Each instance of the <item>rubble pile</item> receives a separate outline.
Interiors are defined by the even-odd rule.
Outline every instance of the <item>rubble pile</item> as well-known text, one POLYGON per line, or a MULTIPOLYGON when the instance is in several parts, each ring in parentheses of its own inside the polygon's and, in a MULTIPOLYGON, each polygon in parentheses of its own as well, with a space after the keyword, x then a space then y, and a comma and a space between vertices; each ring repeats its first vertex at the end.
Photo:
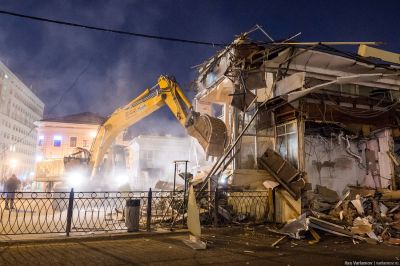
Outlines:
POLYGON ((337 193, 334 191, 322 186, 317 186, 314 191, 306 191, 303 196, 303 214, 298 218, 288 223, 278 232, 286 235, 292 238, 298 239, 302 238, 302 233, 306 231, 310 231, 312 236, 319 241, 319 237, 314 229, 330 233, 335 235, 349 237, 358 240, 366 241, 370 243, 384 243, 396 245, 400 245, 400 191, 382 190, 377 190, 368 188, 354 187, 350 187, 346 194, 340 199, 337 193))

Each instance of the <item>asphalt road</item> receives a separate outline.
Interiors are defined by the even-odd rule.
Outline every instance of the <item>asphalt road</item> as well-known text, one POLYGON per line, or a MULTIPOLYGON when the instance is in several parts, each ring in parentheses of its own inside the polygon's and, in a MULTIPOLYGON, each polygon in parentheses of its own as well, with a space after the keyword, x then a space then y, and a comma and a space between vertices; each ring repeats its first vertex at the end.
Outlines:
POLYGON ((364 261, 389 261, 395 263, 393 265, 400 265, 400 247, 388 246, 383 244, 375 245, 363 243, 355 244, 349 239, 330 236, 323 236, 321 242, 311 245, 305 240, 298 241, 284 240, 276 249, 270 246, 280 236, 267 232, 264 228, 260 228, 256 231, 234 228, 225 228, 216 230, 208 230, 202 235, 208 244, 208 249, 199 251, 193 250, 185 245, 181 240, 188 238, 187 233, 152 235, 138 235, 131 237, 105 239, 76 239, 39 242, 19 243, 0 243, 0 265, 353 265, 345 262, 364 261))

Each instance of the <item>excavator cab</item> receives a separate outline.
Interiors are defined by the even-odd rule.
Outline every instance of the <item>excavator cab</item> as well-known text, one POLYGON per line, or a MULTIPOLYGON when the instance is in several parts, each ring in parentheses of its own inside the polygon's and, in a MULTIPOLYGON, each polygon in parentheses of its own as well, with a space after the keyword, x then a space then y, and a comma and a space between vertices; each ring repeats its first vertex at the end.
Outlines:
POLYGON ((65 156, 64 159, 64 165, 66 169, 67 170, 76 166, 77 165, 81 165, 85 164, 86 165, 89 163, 90 159, 90 151, 89 151, 86 149, 80 147, 76 147, 75 149, 74 147, 74 152, 68 156, 65 156))

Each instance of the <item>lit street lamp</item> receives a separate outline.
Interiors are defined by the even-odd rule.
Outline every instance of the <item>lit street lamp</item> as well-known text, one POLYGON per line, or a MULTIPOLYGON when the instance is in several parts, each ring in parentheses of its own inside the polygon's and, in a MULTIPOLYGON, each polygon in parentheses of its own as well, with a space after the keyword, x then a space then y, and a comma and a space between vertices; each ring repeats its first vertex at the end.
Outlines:
POLYGON ((10 167, 12 170, 16 170, 14 169, 16 168, 18 164, 18 160, 14 158, 12 159, 10 159, 9 165, 10 163, 10 167))

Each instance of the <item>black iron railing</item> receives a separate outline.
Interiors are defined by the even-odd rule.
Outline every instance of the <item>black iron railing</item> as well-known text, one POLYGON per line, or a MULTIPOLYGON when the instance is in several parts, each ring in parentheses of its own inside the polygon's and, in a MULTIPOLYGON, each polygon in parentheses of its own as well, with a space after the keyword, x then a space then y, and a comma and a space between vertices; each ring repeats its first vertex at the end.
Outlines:
MULTIPOLYGON (((125 209, 126 201, 130 199, 140 199, 139 229, 144 230, 149 230, 159 227, 185 227, 187 199, 183 192, 173 191, 150 191, 112 192, 54 192, 50 193, 38 192, 26 192, 4 193, 0 194, 0 235, 59 233, 87 232, 102 231, 126 231, 125 218, 125 209)), ((264 222, 269 211, 268 196, 268 191, 219 191, 215 192, 203 191, 196 194, 202 225, 218 225, 232 223, 264 222)))
POLYGON ((55 193, 17 192, 12 195, 12 193, 1 193, 0 214, 0 220, 1 224, 0 229, 0 234, 27 234, 50 233, 66 232, 67 214, 65 211, 68 207, 69 193, 55 193))

